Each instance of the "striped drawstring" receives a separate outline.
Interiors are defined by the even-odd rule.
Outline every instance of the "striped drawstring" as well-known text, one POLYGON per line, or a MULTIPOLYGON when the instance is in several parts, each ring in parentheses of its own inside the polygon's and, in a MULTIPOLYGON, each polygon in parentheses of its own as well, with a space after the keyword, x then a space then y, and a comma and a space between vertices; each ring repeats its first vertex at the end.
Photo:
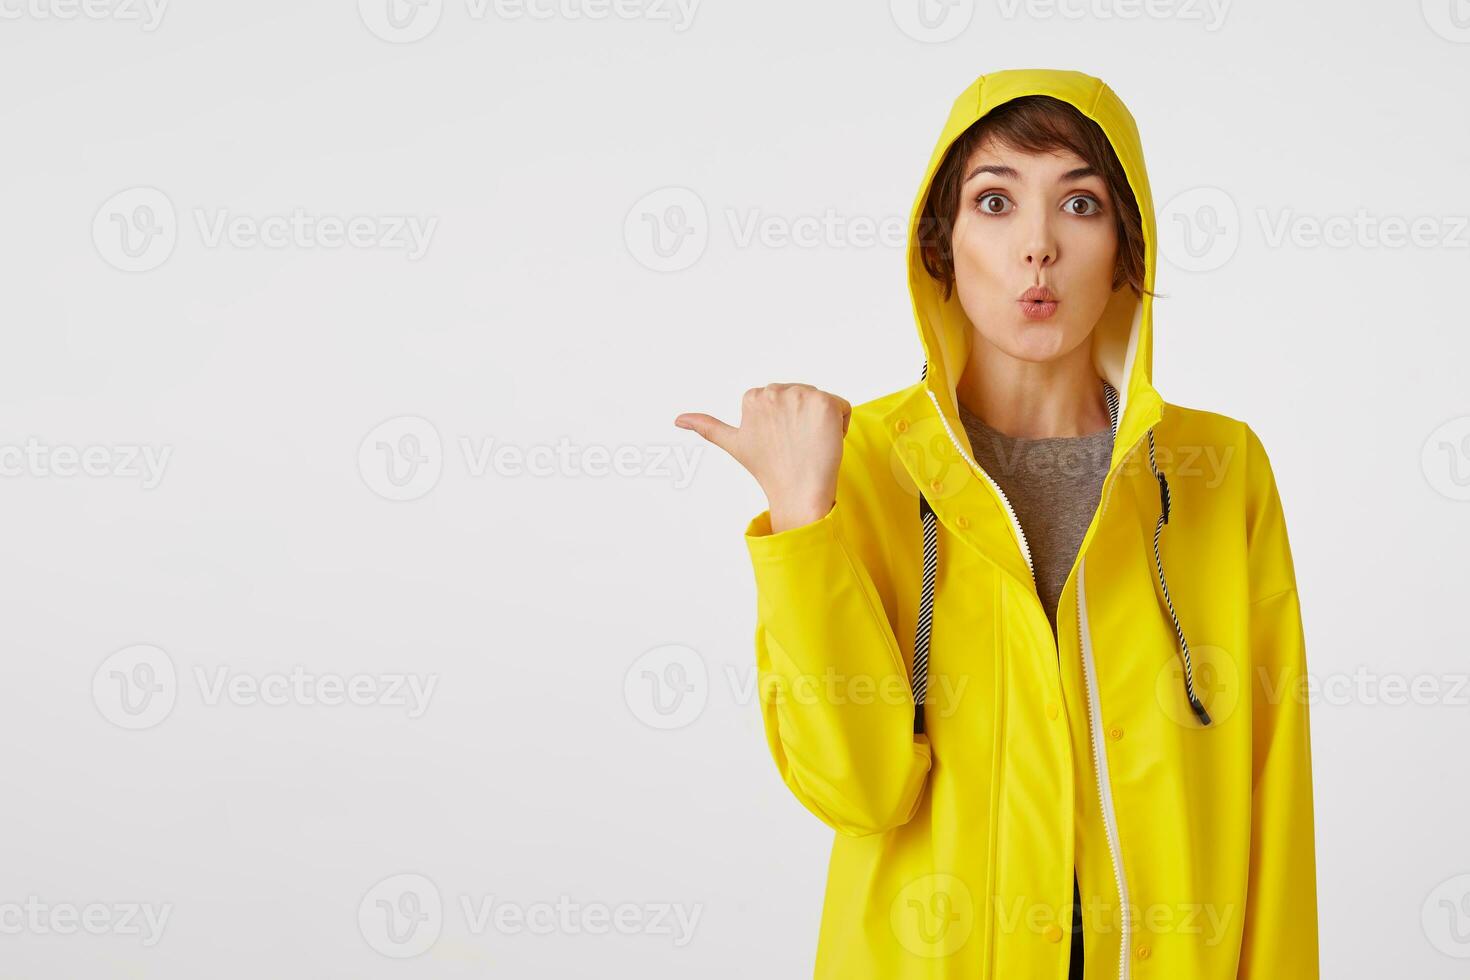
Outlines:
POLYGON ((1171 509, 1171 496, 1168 481, 1156 464, 1154 434, 1151 427, 1148 432, 1149 464, 1160 488, 1161 510, 1153 537, 1153 549, 1156 568, 1162 595, 1172 621, 1183 659, 1185 672, 1184 681, 1187 698, 1192 709, 1203 725, 1208 726, 1211 722, 1208 712, 1197 696, 1193 684, 1191 657, 1189 647, 1170 596, 1162 565, 1159 543, 1164 525, 1168 523, 1171 509))
MULTIPOLYGON (((924 705, 927 692, 929 652, 932 623, 934 582, 937 571, 937 518, 927 499, 920 490, 919 501, 923 543, 922 583, 920 604, 916 629, 911 685, 914 699, 914 713, 913 734, 925 733, 924 705)), ((927 375, 927 357, 919 374, 921 382, 927 375)))
POLYGON ((912 678, 912 687, 915 706, 913 732, 918 735, 925 731, 924 706, 927 690, 929 653, 932 622, 934 584, 937 571, 937 518, 927 499, 920 492, 920 512, 923 529, 923 561, 921 598, 915 637, 912 678))
MULTIPOLYGON (((919 504, 923 538, 923 559, 922 584, 915 638, 911 686, 915 705, 913 731, 917 734, 925 732, 924 707, 927 692, 929 659, 933 617, 933 597, 937 566, 937 518, 926 497, 920 491, 919 504)), ((1194 690, 1190 650, 1167 586, 1159 547, 1163 526, 1169 522, 1172 501, 1167 479, 1157 466, 1153 428, 1147 432, 1150 468, 1160 487, 1161 512, 1156 525, 1153 540, 1154 560, 1163 598, 1171 619, 1183 659, 1185 671, 1184 682, 1187 701, 1202 724, 1207 726, 1212 723, 1207 711, 1194 690)), ((1104 392, 1114 440, 1118 432, 1120 403, 1118 391, 1104 380, 1104 392)), ((921 373, 921 381, 927 374, 927 359, 921 373)))

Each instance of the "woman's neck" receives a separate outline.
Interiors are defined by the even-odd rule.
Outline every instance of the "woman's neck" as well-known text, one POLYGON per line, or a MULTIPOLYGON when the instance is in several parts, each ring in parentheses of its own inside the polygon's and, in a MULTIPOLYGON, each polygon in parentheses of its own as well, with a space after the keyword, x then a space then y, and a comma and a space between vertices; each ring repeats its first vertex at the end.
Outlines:
POLYGON ((976 331, 968 361, 958 383, 956 395, 960 403, 996 431, 1017 438, 1050 438, 1089 435, 1108 427, 1110 422, 1101 382, 1092 364, 1090 343, 1085 342, 1063 357, 1043 362, 1029 362, 1011 356, 986 342, 976 331))

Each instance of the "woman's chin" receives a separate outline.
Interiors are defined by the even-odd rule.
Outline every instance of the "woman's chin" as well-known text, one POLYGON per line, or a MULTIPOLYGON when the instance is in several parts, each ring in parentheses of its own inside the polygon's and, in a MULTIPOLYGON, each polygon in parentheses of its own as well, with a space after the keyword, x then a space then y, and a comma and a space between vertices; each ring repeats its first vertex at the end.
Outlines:
POLYGON ((1067 330, 1064 324, 1040 321, 1022 320, 1009 326, 1003 342, 995 344, 1006 354, 1019 360, 1035 363, 1043 363, 1059 358, 1076 346, 1074 332, 1067 330))

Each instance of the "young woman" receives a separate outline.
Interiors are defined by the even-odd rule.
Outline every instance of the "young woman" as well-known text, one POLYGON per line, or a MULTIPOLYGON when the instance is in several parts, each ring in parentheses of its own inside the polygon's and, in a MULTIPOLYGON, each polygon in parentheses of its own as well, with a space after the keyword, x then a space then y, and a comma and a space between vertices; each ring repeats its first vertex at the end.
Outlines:
POLYGON ((1075 72, 1023 69, 981 76, 956 99, 910 213, 909 282, 925 364, 919 383, 856 406, 807 384, 773 384, 745 392, 739 428, 695 412, 675 420, 728 452, 756 477, 770 505, 745 528, 759 598, 755 646, 767 743, 784 783, 835 835, 815 966, 818 978, 1057 978, 1185 980, 1314 980, 1319 976, 1310 745, 1301 618, 1283 511, 1265 450, 1243 422, 1163 402, 1150 379, 1156 249, 1154 208, 1133 117, 1103 81, 1075 72))

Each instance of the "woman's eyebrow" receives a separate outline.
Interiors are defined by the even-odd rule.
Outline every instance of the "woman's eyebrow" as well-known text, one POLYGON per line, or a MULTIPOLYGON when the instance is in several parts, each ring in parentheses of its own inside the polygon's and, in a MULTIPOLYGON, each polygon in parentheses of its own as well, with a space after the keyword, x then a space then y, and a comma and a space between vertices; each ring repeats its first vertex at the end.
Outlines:
POLYGON ((1020 179, 1020 174, 1016 169, 1007 165, 995 164, 985 164, 977 167, 964 178, 966 182, 978 175, 984 173, 989 173, 1003 178, 1014 179, 1020 179))
MULTIPOLYGON (((1013 179, 1020 179, 1020 172, 1013 167, 1000 164, 983 164, 971 171, 965 178, 965 183, 981 173, 988 173, 1002 178, 1013 179)), ((1064 183, 1089 177, 1102 176, 1094 167, 1085 165, 1068 171, 1059 176, 1057 182, 1064 183)))

